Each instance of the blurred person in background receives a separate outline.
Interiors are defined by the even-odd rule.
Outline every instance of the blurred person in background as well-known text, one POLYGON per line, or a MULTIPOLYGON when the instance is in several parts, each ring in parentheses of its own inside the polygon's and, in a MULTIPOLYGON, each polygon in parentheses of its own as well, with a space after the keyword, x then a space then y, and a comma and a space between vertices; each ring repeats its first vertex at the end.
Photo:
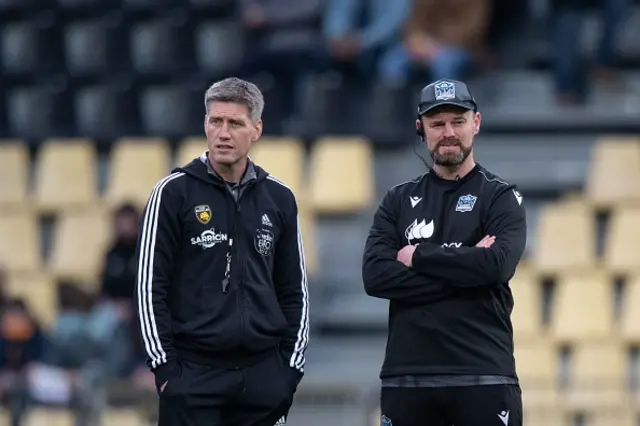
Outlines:
POLYGON ((324 18, 323 29, 328 52, 331 59, 339 65, 353 65, 357 73, 364 78, 374 75, 379 76, 382 72, 382 58, 388 55, 390 50, 395 48, 401 39, 402 28, 408 16, 411 0, 327 0, 328 2, 324 18))
POLYGON ((23 417, 30 403, 31 391, 29 384, 29 371, 35 363, 41 362, 45 349, 46 341, 39 325, 29 311, 24 301, 17 299, 5 300, 4 308, 0 313, 0 397, 9 410, 11 417, 11 426, 17 426, 21 425, 23 417))
POLYGON ((595 80, 607 86, 614 86, 617 80, 616 69, 616 58, 619 46, 619 39, 625 19, 629 15, 631 5, 629 0, 552 0, 553 33, 552 40, 552 63, 558 102, 562 105, 574 105, 583 103, 587 95, 590 70, 595 80), (582 27, 588 11, 594 7, 597 9, 602 24, 600 38, 593 64, 591 67, 584 58, 582 50, 582 27))
POLYGON ((481 118, 475 101, 466 84, 458 81, 440 80, 425 87, 421 92, 416 127, 435 164, 417 179, 400 184, 389 190, 375 214, 364 250, 362 271, 365 290, 371 296, 390 300, 388 344, 380 376, 382 380, 381 425, 388 426, 456 425, 461 426, 521 426, 523 421, 522 400, 514 359, 513 331, 510 319, 513 303, 509 282, 523 254, 526 242, 526 218, 521 196, 516 189, 475 162, 473 154, 474 139, 480 130, 481 118))
POLYGON ((60 281, 58 285, 58 315, 49 333, 50 346, 42 368, 38 370, 37 382, 40 386, 39 399, 46 403, 55 404, 70 404, 76 415, 76 426, 89 426, 98 424, 101 410, 104 408, 106 371, 104 365, 104 356, 108 357, 108 351, 115 346, 110 342, 100 315, 94 315, 95 296, 85 290, 81 284, 74 281, 60 281))
POLYGON ((151 194, 143 215, 139 240, 138 297, 138 316, 149 365, 154 373, 159 397, 159 426, 208 426, 237 425, 270 426, 284 424, 303 371, 309 329, 307 281, 297 203, 291 190, 248 158, 249 151, 262 135, 263 95, 253 83, 236 78, 227 78, 213 84, 205 93, 206 116, 203 124, 207 140, 207 152, 159 181, 151 194))
POLYGON ((461 79, 468 75, 477 61, 485 56, 485 42, 491 15, 492 0, 450 0, 445 2, 434 0, 413 0, 412 9, 405 27, 404 39, 386 52, 381 59, 381 78, 384 83, 394 86, 404 85, 414 65, 423 70, 427 70, 432 81, 446 78, 453 79, 461 79))
POLYGON ((124 377, 132 373, 136 356, 135 351, 139 346, 137 336, 131 331, 135 329, 134 302, 134 297, 137 274, 136 253, 140 215, 136 207, 130 204, 124 204, 117 209, 114 214, 114 240, 106 255, 102 277, 102 282, 99 302, 93 313, 103 319, 105 327, 110 328, 108 332, 109 338, 119 349, 110 351, 111 358, 105 360, 109 375, 114 375, 124 377))
POLYGON ((322 58, 322 40, 321 25, 324 0, 240 0, 242 22, 247 30, 251 48, 246 50, 244 63, 239 71, 242 76, 251 77, 262 72, 268 72, 274 75, 283 91, 285 106, 283 104, 285 117, 290 118, 298 109, 298 101, 301 96, 299 89, 303 80, 309 75, 322 69, 324 62, 322 58))

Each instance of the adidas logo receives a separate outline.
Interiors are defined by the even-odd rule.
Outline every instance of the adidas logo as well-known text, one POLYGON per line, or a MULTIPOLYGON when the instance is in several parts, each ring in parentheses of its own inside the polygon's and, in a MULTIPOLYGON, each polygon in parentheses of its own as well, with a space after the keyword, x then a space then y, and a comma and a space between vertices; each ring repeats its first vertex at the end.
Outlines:
POLYGON ((262 225, 271 227, 273 226, 269 218, 266 214, 263 214, 262 217, 262 225))

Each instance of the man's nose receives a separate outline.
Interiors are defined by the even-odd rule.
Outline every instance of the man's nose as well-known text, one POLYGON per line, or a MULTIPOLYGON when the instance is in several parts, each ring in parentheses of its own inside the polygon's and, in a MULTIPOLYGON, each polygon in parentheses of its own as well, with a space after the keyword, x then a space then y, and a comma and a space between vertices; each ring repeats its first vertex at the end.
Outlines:
POLYGON ((227 140, 231 138, 229 130, 229 126, 228 123, 225 122, 220 128, 220 130, 218 136, 221 139, 227 140))
POLYGON ((449 123, 445 123, 444 128, 444 136, 447 137, 451 137, 455 136, 455 134, 453 126, 449 123))

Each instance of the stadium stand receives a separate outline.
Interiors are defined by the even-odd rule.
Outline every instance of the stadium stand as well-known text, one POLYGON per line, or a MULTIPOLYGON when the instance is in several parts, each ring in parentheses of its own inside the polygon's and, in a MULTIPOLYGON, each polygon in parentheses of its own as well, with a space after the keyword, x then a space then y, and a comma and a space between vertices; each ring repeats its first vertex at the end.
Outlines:
POLYGON ((27 196, 29 183, 29 154, 27 146, 21 141, 15 140, 13 141, 5 141, 0 147, 0 178, 4 182, 11 182, 11 185, 4 185, 0 186, 0 206, 3 212, 19 207, 24 203, 27 196))
MULTIPOLYGON (((72 278, 94 292, 99 286, 104 253, 111 239, 111 212, 125 201, 142 208, 156 182, 174 166, 186 164, 207 149, 202 135, 204 90, 215 78, 237 73, 253 40, 238 21, 230 0, 0 0, 0 199, 0 264, 8 269, 8 293, 23 297, 46 329, 58 317, 57 280, 72 278)), ((546 38, 544 1, 526 1, 531 21, 507 37, 511 42, 501 47, 502 65, 471 80, 483 115, 482 131, 475 146, 478 162, 517 185, 525 197, 530 235, 525 258, 512 281, 516 358, 525 404, 525 424, 533 426, 637 426, 640 412, 640 253, 635 245, 640 238, 640 101, 640 8, 635 4, 620 39, 619 89, 612 91, 594 84, 584 106, 568 106, 556 103, 551 44, 546 38)), ((304 378, 288 421, 289 425, 379 425, 377 376, 385 349, 387 302, 366 297, 361 287, 360 266, 363 246, 376 205, 390 187, 422 174, 424 166, 414 151, 427 155, 414 141, 414 98, 424 79, 393 89, 369 84, 351 76, 328 73, 302 82, 298 121, 282 115, 283 83, 277 75, 252 75, 266 95, 265 136, 255 147, 251 157, 294 190, 298 197, 310 283, 313 334, 304 378)), ((111 407, 103 413, 103 426, 142 426, 150 423, 131 400, 128 408, 111 407)), ((75 423, 70 411, 37 407, 24 419, 27 426, 69 426, 75 423)), ((584 51, 595 51, 594 14, 585 25, 584 51)), ((0 425, 9 424, 8 414, 0 409, 0 425)))

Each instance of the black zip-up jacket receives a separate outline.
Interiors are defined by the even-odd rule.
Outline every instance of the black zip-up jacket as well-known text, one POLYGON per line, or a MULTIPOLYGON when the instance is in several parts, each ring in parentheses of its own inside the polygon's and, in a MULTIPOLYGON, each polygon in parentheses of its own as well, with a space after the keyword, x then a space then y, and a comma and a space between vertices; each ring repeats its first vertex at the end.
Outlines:
POLYGON ((183 359, 224 368, 239 368, 254 363, 278 349, 298 381, 302 376, 309 331, 307 280, 296 201, 293 192, 281 182, 250 161, 240 185, 227 184, 211 169, 204 155, 182 168, 177 168, 155 186, 144 211, 138 246, 138 264, 137 305, 144 346, 148 356, 148 364, 156 375, 157 383, 163 383, 173 376, 178 360, 183 359))
POLYGON ((492 375, 513 377, 517 379, 513 354, 513 332, 510 316, 513 306, 512 294, 508 284, 520 260, 526 244, 526 218, 521 196, 514 186, 503 181, 477 164, 470 173, 458 180, 444 180, 431 171, 417 179, 394 187, 387 194, 376 212, 366 244, 363 260, 363 278, 366 291, 369 295, 390 300, 388 345, 381 373, 382 378, 403 375, 492 375), (396 260, 398 251, 408 244, 417 245, 410 269, 396 260), (491 249, 474 247, 486 234, 497 237, 491 249))

